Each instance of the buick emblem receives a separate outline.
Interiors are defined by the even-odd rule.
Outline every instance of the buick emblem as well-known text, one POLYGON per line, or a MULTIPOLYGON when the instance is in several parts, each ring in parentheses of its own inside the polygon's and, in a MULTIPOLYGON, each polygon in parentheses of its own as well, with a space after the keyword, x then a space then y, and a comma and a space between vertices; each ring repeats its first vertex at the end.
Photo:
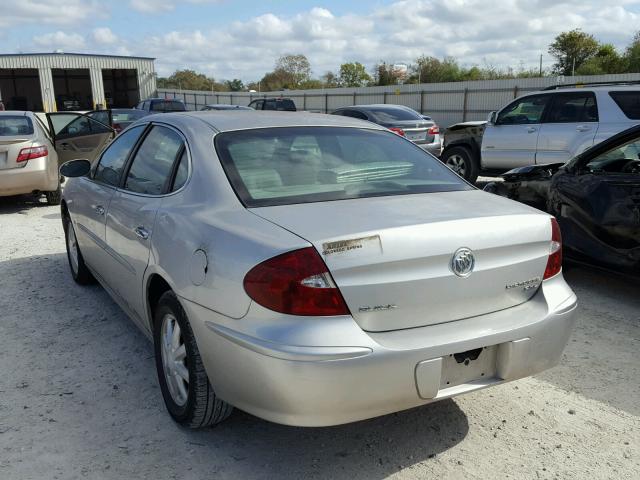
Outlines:
POLYGON ((450 263, 450 267, 453 273, 460 277, 468 277, 472 272, 474 268, 475 264, 475 258, 472 251, 468 248, 464 247, 458 249, 453 255, 450 263))

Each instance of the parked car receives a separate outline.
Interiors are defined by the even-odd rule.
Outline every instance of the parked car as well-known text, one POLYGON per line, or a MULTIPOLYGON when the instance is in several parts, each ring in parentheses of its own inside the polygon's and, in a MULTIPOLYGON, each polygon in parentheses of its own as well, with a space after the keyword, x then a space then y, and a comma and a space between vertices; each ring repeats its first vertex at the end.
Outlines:
POLYGON ((640 276, 640 124, 618 134, 575 157, 565 165, 561 163, 521 167, 503 174, 504 182, 489 183, 484 190, 520 201, 549 212, 558 219, 567 253, 570 258, 631 275, 640 276))
POLYGON ((82 159, 62 165, 62 173, 69 178, 61 206, 71 275, 81 285, 97 279, 154 343, 159 382, 167 409, 177 422, 194 428, 214 424, 229 416, 232 405, 267 420, 292 425, 315 426, 340 424, 398 411, 540 372, 558 362, 573 325, 577 298, 562 278, 560 233, 551 215, 471 187, 436 159, 385 128, 348 117, 286 112, 238 115, 221 112, 192 112, 143 118, 123 132, 104 151, 94 167, 82 159))
POLYGON ((287 111, 297 111, 294 101, 291 99, 278 97, 280 98, 273 98, 259 99, 251 101, 248 106, 255 110, 264 110, 287 111))
POLYGON ((451 168, 456 169, 460 162, 464 162, 465 178, 473 182, 481 172, 500 173, 513 168, 533 164, 564 163, 579 153, 640 121, 640 86, 614 84, 581 86, 560 86, 520 97, 497 112, 491 112, 482 132, 480 142, 477 137, 478 125, 471 124, 467 128, 476 132, 470 132, 466 139, 459 130, 454 141, 447 139, 448 129, 445 135, 445 144, 442 159, 451 168))
POLYGON ((45 195, 49 204, 56 205, 60 203, 60 177, 58 171, 60 162, 80 157, 90 159, 112 138, 113 132, 109 127, 78 113, 52 113, 46 115, 51 123, 47 127, 34 112, 16 111, 0 111, 0 197, 27 194, 45 195))
POLYGON ((182 101, 176 99, 149 98, 139 103, 136 107, 137 110, 141 110, 146 112, 149 114, 156 113, 179 112, 187 111, 185 105, 182 101))
POLYGON ((333 115, 340 115, 369 121, 383 126, 397 134, 406 138, 430 153, 438 157, 440 156, 442 147, 439 128, 437 124, 431 120, 427 120, 421 115, 411 108, 399 105, 379 104, 380 105, 360 105, 340 108, 332 112, 333 115))
POLYGON ((211 104, 203 107, 201 110, 205 111, 210 110, 245 110, 243 111, 249 110, 253 110, 253 108, 246 106, 226 104, 211 104))

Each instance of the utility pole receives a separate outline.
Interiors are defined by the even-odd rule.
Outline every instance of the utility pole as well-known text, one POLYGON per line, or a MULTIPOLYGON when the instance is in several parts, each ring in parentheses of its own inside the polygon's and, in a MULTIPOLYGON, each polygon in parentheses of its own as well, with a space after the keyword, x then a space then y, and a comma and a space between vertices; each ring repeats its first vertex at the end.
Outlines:
POLYGON ((539 71, 539 76, 542 77, 543 70, 542 63, 543 56, 544 55, 540 54, 539 71))
POLYGON ((573 57, 572 66, 572 76, 575 76, 575 57, 573 57))

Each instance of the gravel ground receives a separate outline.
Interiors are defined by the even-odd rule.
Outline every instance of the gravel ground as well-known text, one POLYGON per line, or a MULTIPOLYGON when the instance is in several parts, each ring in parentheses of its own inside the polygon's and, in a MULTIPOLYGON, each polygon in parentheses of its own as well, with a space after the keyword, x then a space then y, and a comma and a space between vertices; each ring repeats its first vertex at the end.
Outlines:
POLYGON ((176 426, 164 409, 156 379, 152 346, 99 287, 82 288, 74 284, 68 272, 58 208, 23 201, 0 199, 0 338, 0 479, 124 479, 338 478, 361 479, 466 478, 532 478, 553 479, 594 478, 640 479, 640 378, 636 352, 640 334, 640 299, 637 288, 622 280, 577 267, 565 273, 580 298, 580 318, 561 365, 541 375, 404 412, 339 427, 307 429, 274 425, 238 411, 218 428, 191 432, 176 426))

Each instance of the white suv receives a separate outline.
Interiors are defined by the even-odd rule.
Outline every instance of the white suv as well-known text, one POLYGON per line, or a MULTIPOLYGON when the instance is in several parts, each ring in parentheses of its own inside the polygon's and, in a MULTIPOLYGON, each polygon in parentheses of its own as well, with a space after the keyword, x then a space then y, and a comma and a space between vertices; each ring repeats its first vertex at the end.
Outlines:
POLYGON ((580 88, 552 87, 542 91, 520 97, 499 111, 491 113, 482 137, 480 170, 503 170, 532 164, 563 163, 592 145, 640 122, 640 86, 622 86, 610 84, 598 86, 585 86, 580 88))

